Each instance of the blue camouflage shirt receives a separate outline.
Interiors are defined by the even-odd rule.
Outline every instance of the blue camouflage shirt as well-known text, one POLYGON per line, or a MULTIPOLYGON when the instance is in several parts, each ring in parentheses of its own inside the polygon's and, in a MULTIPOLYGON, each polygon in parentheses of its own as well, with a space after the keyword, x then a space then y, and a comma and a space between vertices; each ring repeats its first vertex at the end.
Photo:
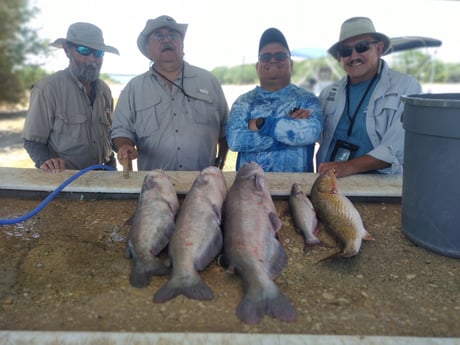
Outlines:
POLYGON ((314 146, 321 134, 324 122, 321 107, 317 96, 293 84, 291 84, 274 92, 268 91, 258 86, 254 89, 240 96, 234 103, 231 109, 226 129, 226 134, 229 147, 232 151, 238 152, 236 171, 247 162, 257 162, 266 172, 313 172, 313 164, 314 146), (290 117, 292 111, 300 108, 311 110, 311 116, 307 119, 294 119, 290 117), (249 129, 248 124, 252 118, 265 118, 265 122, 258 132, 249 129))

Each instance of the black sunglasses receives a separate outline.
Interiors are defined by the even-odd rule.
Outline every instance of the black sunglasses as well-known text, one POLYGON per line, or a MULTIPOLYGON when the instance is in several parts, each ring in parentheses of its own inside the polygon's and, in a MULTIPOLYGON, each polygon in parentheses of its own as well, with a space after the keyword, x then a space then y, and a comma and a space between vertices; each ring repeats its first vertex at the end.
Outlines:
POLYGON ((289 54, 282 52, 279 52, 275 53, 266 53, 259 55, 259 61, 264 62, 270 62, 273 57, 279 62, 285 61, 289 56, 289 54))
POLYGON ((74 47, 78 54, 79 54, 83 56, 90 56, 91 54, 91 53, 96 57, 98 58, 103 57, 105 52, 100 50, 93 49, 85 46, 79 45, 74 45, 74 47))
POLYGON ((363 53, 369 50, 371 44, 374 44, 380 42, 377 40, 373 41, 361 41, 354 45, 355 46, 343 45, 341 46, 338 51, 340 57, 344 58, 352 55, 353 49, 355 49, 357 53, 363 53))

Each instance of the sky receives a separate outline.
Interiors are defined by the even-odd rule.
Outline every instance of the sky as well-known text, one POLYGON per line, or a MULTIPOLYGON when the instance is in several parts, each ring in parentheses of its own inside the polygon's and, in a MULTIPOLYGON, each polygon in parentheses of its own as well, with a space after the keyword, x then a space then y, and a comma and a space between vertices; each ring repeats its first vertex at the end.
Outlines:
MULTIPOLYGON (((80 0, 76 1, 58 0, 29 0, 30 4, 36 6, 40 11, 30 23, 37 31, 40 38, 52 41, 58 38, 65 38, 69 24, 80 21, 93 23, 102 29, 105 43, 117 47, 121 56, 106 53, 101 73, 124 74, 141 74, 149 68, 149 60, 141 54, 136 45, 137 38, 148 20, 164 14, 172 16, 177 22, 189 24, 185 39, 185 61, 210 70, 219 66, 232 66, 256 62, 259 39, 265 29, 275 27, 281 30, 286 37, 291 50, 302 48, 327 49, 338 40, 342 21, 354 16, 366 16, 372 19, 377 31, 390 37, 407 36, 426 36, 443 40, 442 46, 428 51, 445 62, 460 63, 460 50, 458 46, 458 20, 460 13, 460 1, 448 0, 308 0, 234 0, 230 1, 214 0, 128 0, 80 0)), ((52 72, 64 68, 69 64, 62 49, 53 49, 53 56, 47 59, 44 68, 52 72)))

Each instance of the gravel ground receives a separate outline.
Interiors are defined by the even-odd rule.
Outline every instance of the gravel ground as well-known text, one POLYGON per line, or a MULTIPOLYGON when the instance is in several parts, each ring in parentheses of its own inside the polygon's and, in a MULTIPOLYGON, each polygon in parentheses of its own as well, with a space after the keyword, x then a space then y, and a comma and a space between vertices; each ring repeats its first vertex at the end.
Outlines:
MULTIPOLYGON (((168 277, 155 277, 147 288, 139 289, 130 286, 128 280, 132 262, 124 257, 125 241, 128 229, 124 223, 134 212, 138 200, 97 200, 77 201, 58 199, 49 204, 40 214, 23 223, 0 227, 0 330, 116 331, 129 332, 225 332, 299 334, 323 334, 442 337, 460 337, 460 260, 443 256, 416 246, 401 233, 401 208, 399 203, 355 203, 369 232, 375 237, 375 241, 364 242, 357 257, 318 262, 338 249, 320 247, 307 254, 303 253, 303 239, 294 231, 286 200, 275 200, 277 211, 282 220, 281 241, 288 254, 289 262, 276 282, 285 295, 292 301, 298 313, 298 321, 291 323, 282 322, 267 316, 259 324, 252 326, 240 322, 234 311, 242 296, 242 284, 239 278, 226 272, 214 262, 201 274, 215 294, 214 300, 204 302, 191 300, 181 296, 163 304, 153 304, 152 296, 168 277)), ((23 214, 35 207, 39 201, 3 198, 1 202, 0 217, 7 218, 23 214)), ((334 240, 321 228, 319 238, 333 246, 334 240)))

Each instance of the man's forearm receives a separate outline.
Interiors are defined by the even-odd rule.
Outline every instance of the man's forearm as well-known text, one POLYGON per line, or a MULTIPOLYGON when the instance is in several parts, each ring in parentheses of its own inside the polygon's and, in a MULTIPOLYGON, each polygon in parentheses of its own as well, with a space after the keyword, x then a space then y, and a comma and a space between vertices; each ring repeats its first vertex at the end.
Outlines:
POLYGON ((52 158, 47 145, 46 144, 42 144, 37 142, 28 140, 24 140, 24 147, 37 168, 40 168, 43 163, 48 160, 52 158))

